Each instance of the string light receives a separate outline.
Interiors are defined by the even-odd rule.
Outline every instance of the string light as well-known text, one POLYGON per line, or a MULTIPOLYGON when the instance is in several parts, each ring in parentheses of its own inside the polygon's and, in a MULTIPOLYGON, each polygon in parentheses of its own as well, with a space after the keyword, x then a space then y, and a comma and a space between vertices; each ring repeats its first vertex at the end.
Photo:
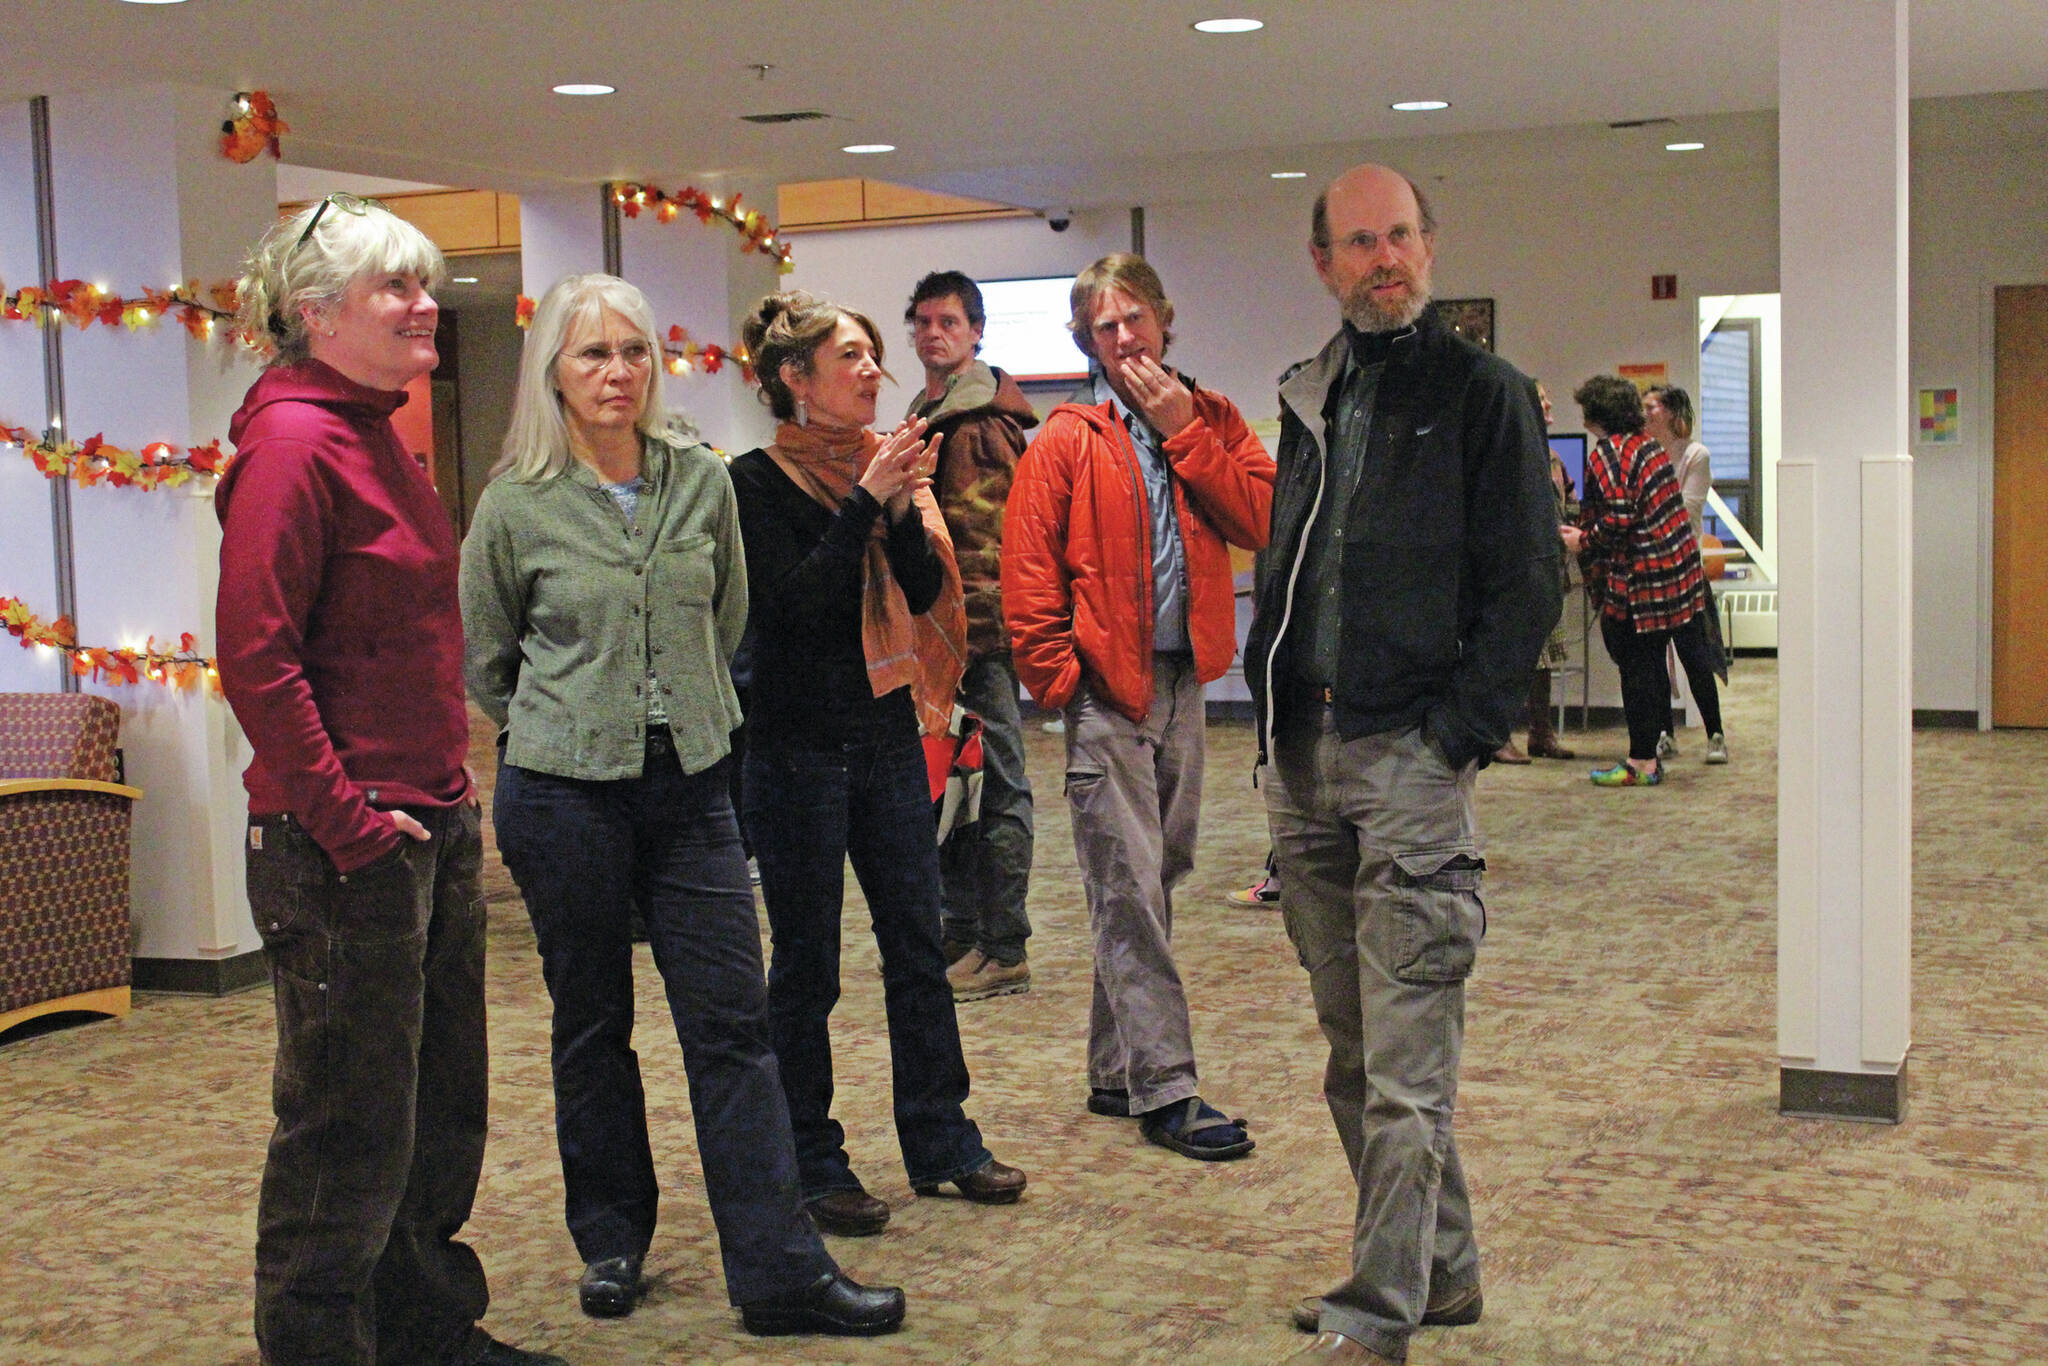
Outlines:
MULTIPOLYGON (((222 451, 218 439, 202 445, 182 448, 167 442, 154 442, 135 452, 104 442, 98 434, 81 443, 39 439, 26 429, 0 424, 0 444, 16 445, 47 479, 70 479, 82 489, 102 482, 114 487, 135 487, 147 490, 177 487, 197 477, 214 477, 224 472, 233 459, 222 451)), ((52 420, 53 433, 62 425, 52 420)))
POLYGON ((0 594, 0 624, 26 648, 37 647, 46 652, 62 651, 76 675, 113 685, 135 685, 145 680, 183 691, 204 684, 212 696, 221 697, 217 661, 198 652, 193 634, 181 633, 176 647, 159 647, 152 635, 142 645, 111 648, 79 645, 74 624, 61 615, 53 622, 44 622, 17 599, 0 594))
POLYGON ((73 279, 52 281, 40 286, 24 286, 11 293, 0 293, 0 320, 30 322, 40 326, 63 321, 81 329, 97 324, 138 330, 153 327, 163 318, 175 314, 190 336, 205 341, 218 335, 253 345, 239 328, 229 326, 216 331, 216 322, 232 323, 236 315, 237 291, 233 281, 222 281, 203 287, 196 279, 174 284, 162 292, 145 286, 139 299, 117 295, 106 285, 73 279))
POLYGON ((761 212, 742 209, 742 194, 736 194, 728 201, 719 196, 706 194, 689 185, 674 194, 652 184, 633 182, 613 183, 613 197, 626 217, 638 217, 642 210, 651 206, 657 222, 673 223, 683 209, 694 213, 701 223, 709 224, 714 217, 721 218, 743 237, 743 251, 758 251, 775 259, 779 273, 786 274, 795 269, 788 246, 761 212))

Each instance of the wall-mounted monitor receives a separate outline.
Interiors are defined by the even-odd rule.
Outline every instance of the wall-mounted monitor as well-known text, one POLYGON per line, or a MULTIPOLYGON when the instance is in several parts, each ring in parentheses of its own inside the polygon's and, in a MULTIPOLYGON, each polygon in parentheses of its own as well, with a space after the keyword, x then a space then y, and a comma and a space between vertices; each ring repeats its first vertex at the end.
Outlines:
POLYGON ((1549 448, 1561 460, 1570 483, 1571 497, 1575 500, 1583 497, 1586 459, 1588 450, 1588 439, 1585 433, 1550 433, 1548 437, 1549 448))
POLYGON ((1087 376, 1088 361, 1076 347, 1066 325, 1070 316, 1070 295, 1074 277, 1070 276, 979 281, 987 314, 980 359, 1007 372, 1020 383, 1075 381, 1087 376))

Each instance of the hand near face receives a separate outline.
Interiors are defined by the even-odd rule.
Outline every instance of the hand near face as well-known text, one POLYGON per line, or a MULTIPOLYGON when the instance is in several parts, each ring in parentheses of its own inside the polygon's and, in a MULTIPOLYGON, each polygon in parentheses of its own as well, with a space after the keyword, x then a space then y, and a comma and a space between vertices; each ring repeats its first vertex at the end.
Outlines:
POLYGON ((1583 533, 1578 527, 1562 523, 1559 527, 1559 534, 1567 550, 1575 553, 1581 550, 1583 545, 1583 533))
POLYGON ((1168 438, 1178 433, 1194 420, 1195 410, 1191 392, 1177 377, 1149 356, 1141 354, 1132 359, 1118 362, 1126 399, 1157 432, 1168 438))

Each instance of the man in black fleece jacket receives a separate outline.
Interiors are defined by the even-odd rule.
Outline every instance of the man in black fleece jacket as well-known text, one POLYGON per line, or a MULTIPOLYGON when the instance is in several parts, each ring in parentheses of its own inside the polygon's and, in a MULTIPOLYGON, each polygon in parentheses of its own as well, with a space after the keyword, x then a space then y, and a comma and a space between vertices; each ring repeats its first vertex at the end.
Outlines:
POLYGON ((1398 1364, 1419 1325, 1475 1322, 1481 1310, 1479 1259, 1452 1125, 1463 1025, 1463 986, 1486 928, 1471 793, 1476 770, 1505 740, 1539 650, 1559 613, 1559 537, 1546 471, 1546 441, 1532 381, 1450 331, 1428 304, 1436 228, 1428 201, 1404 175, 1368 164, 1341 175, 1316 202, 1310 253, 1320 277, 1340 303, 1345 325, 1319 355, 1285 375, 1272 538, 1259 560, 1255 620, 1245 657, 1259 717, 1264 783, 1289 935, 1308 971, 1320 1025, 1331 1047, 1324 1090, 1359 1191, 1350 1276, 1297 1311, 1298 1325, 1321 1333, 1300 1361, 1398 1364))

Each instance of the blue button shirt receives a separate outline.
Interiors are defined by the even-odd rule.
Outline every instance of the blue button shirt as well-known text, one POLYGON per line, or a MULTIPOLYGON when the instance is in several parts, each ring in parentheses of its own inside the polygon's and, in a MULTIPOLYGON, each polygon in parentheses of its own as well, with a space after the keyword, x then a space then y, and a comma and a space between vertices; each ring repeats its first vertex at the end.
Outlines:
POLYGON ((1138 459, 1150 531, 1154 593, 1154 652, 1189 653, 1192 647, 1187 625, 1187 597, 1184 554, 1172 489, 1169 465, 1163 451, 1163 439, 1140 415, 1128 407, 1100 371, 1094 380, 1096 402, 1110 401, 1129 434, 1138 459))

